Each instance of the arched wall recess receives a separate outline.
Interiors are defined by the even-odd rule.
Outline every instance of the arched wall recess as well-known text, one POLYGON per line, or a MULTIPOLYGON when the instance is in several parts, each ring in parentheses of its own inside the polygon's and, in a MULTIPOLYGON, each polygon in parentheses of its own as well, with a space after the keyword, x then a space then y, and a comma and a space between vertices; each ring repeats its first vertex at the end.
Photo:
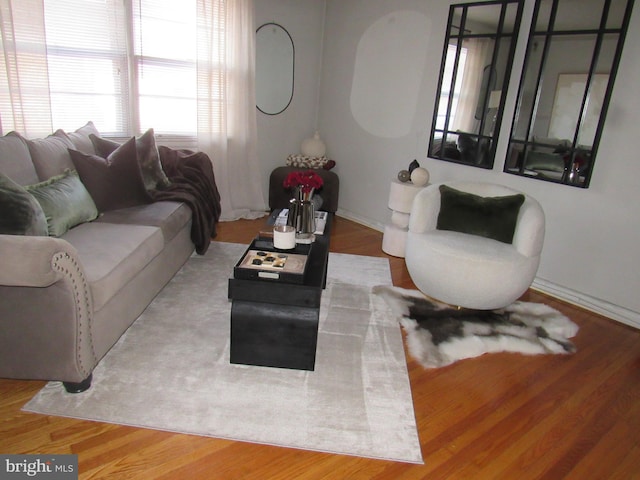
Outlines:
POLYGON ((536 0, 531 28, 504 170, 508 173, 585 188, 589 186, 598 147, 633 6, 634 0, 536 0))
POLYGON ((282 113, 292 101, 294 89, 295 50, 292 38, 286 29, 277 23, 267 23, 260 26, 256 32, 256 106, 263 113, 270 115, 276 115, 282 113))
POLYGON ((358 42, 350 98, 350 107, 354 118, 365 131, 373 135, 384 138, 400 138, 410 133, 416 116, 420 87, 426 67, 426 50, 423 45, 428 45, 431 23, 427 16, 417 11, 401 10, 387 14, 368 27, 358 42))
POLYGON ((433 158, 489 169, 493 167, 496 148, 523 9, 523 0, 496 0, 492 1, 450 5, 447 28, 443 51, 428 154, 433 158))

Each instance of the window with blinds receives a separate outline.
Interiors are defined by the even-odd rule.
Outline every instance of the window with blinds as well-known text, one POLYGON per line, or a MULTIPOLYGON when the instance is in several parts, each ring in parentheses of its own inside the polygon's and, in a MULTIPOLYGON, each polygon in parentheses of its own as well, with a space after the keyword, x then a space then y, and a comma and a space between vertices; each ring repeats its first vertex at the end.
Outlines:
POLYGON ((130 114, 130 94, 135 91, 129 73, 128 61, 127 22, 125 10, 114 5, 119 0, 44 0, 44 21, 52 121, 56 128, 72 130, 92 119, 103 133, 115 134, 134 131, 130 114))
MULTIPOLYGON (((195 136, 197 129, 197 46, 198 24, 195 0, 44 0, 44 17, 52 122, 55 127, 72 130, 92 119, 100 131, 113 136, 122 136, 143 132, 152 126, 157 134, 184 136, 195 136)), ((219 48, 220 56, 225 49, 219 48)))

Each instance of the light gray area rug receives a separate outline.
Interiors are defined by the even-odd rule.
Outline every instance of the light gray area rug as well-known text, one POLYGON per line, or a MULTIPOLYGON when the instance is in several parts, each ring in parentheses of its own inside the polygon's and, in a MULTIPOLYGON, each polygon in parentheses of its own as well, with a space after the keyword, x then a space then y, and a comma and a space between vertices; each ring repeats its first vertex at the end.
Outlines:
POLYGON ((371 293, 371 286, 392 283, 387 259, 330 253, 327 287, 322 297, 316 366, 314 372, 229 364, 230 302, 227 298, 228 277, 247 246, 214 241, 205 256, 194 255, 155 299, 95 369, 92 388, 81 394, 67 394, 60 382, 49 382, 23 409, 31 412, 317 451, 422 464, 422 459, 399 324, 382 298, 371 293))

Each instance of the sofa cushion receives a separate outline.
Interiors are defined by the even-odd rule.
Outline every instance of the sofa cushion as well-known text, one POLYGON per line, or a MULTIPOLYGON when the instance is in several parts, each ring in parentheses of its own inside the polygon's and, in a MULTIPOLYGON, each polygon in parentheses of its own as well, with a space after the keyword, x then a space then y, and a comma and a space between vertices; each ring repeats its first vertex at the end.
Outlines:
POLYGON ((87 155, 75 150, 70 150, 71 157, 82 181, 94 200, 99 211, 102 212, 149 203, 151 200, 145 188, 137 161, 135 138, 130 139, 115 150, 106 158, 96 155, 87 155))
POLYGON ((40 180, 33 164, 29 150, 25 139, 15 132, 11 132, 0 138, 0 171, 20 185, 26 185, 36 183, 40 180))
POLYGON ((33 185, 27 186, 26 190, 38 201, 46 217, 49 235, 59 237, 71 228, 79 224, 93 220, 99 215, 95 203, 75 172, 68 171, 61 175, 53 177, 46 181, 33 185))
POLYGON ((484 197, 457 190, 446 185, 440 185, 441 204, 437 222, 437 229, 454 231, 482 236, 510 244, 513 239, 519 211, 524 201, 524 195, 520 194, 495 197, 484 197))
MULTIPOLYGON (((418 241, 414 238, 413 242, 419 242, 422 249, 428 249, 440 256, 448 258, 457 258, 459 263, 466 264, 470 267, 480 265, 499 265, 520 264, 526 261, 526 257, 520 254, 512 244, 494 241, 486 237, 454 231, 435 230, 419 235, 418 241)), ((460 275, 462 271, 452 272, 452 275, 460 275)))
MULTIPOLYGON (((146 190, 152 190, 166 188, 170 183, 162 167, 153 129, 149 129, 142 135, 136 139, 137 158, 141 171, 146 190)), ((121 145, 111 140, 102 138, 97 135, 91 135, 91 139, 95 148, 97 154, 105 158, 121 145)))
POLYGON ((47 222, 44 211, 36 199, 23 187, 19 185, 6 176, 0 173, 0 234, 21 235, 37 235, 44 236, 48 235, 48 231, 47 222))
POLYGON ((160 227, 164 236, 165 242, 169 242, 188 224, 192 217, 191 209, 185 203, 170 201, 160 201, 150 204, 109 211, 101 215, 96 221, 100 222, 126 224, 143 225, 160 227))
POLYGON ((34 165, 40 181, 44 181, 54 176, 62 174, 65 170, 74 168, 68 149, 74 147, 73 143, 63 134, 54 134, 42 139, 26 140, 31 156, 34 165))
POLYGON ((83 224, 67 232, 63 238, 74 246, 77 251, 88 281, 91 287, 94 310, 100 310, 117 292, 123 288, 150 262, 161 252, 164 246, 164 240, 160 229, 156 227, 92 222, 83 224))
POLYGON ((73 132, 67 132, 66 134, 73 144, 75 150, 79 151, 86 154, 97 154, 89 135, 93 135, 100 136, 99 132, 92 121, 89 122, 83 126, 77 129, 73 132))

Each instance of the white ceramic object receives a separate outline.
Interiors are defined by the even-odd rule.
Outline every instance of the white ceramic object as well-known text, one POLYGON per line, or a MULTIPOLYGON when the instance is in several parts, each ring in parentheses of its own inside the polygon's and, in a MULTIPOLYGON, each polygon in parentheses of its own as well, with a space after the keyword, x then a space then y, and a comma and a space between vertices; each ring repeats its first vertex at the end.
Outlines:
POLYGON ((393 211, 391 216, 391 220, 392 224, 402 229, 407 229, 409 224, 410 214, 397 211, 393 211))
POLYGON ((301 153, 306 156, 311 157, 323 157, 326 152, 326 145, 320 138, 319 132, 316 131, 313 137, 306 139, 302 142, 301 149, 301 153))
POLYGON ((391 183, 388 203, 388 207, 392 210, 404 213, 410 213, 414 198, 420 190, 421 188, 409 182, 402 182, 394 178, 391 183))
POLYGON ((426 186, 429 181, 430 176, 428 171, 424 168, 420 167, 416 167, 411 173, 411 180, 414 185, 419 186, 426 186))
POLYGON ((273 243, 276 249, 287 250, 295 248, 296 244, 296 234, 294 226, 284 225, 279 226, 275 226, 273 231, 274 237, 273 243))

